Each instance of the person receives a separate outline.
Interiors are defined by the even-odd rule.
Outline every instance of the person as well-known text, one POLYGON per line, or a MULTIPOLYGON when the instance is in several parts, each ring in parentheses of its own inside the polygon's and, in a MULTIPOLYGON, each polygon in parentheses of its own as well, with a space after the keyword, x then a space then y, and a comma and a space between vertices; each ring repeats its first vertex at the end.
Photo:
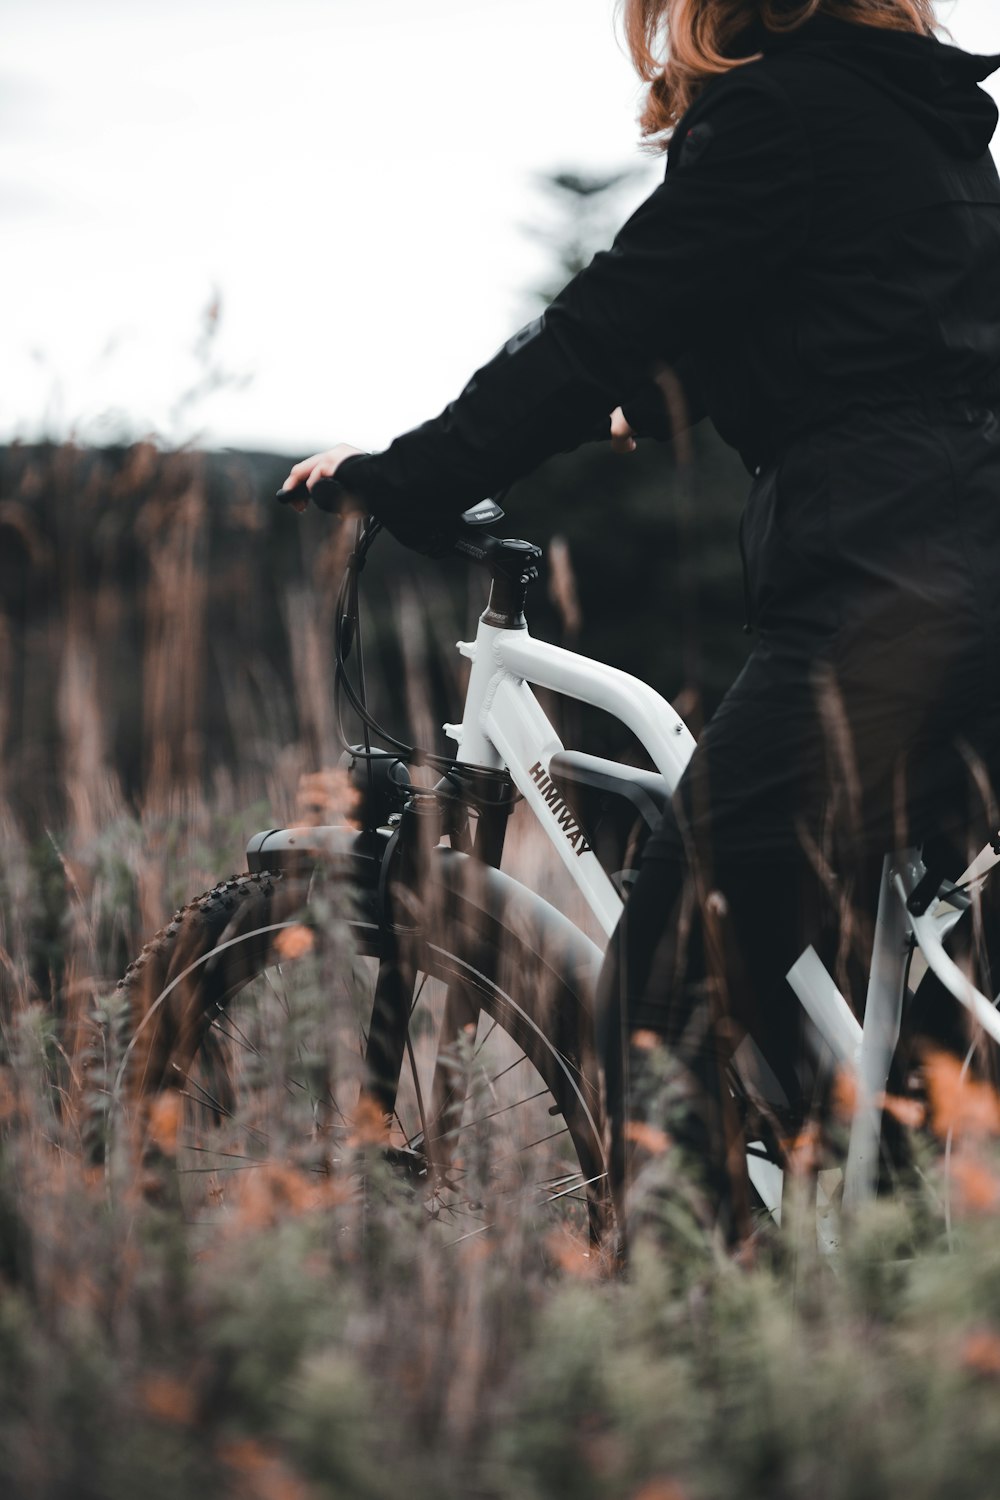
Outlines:
POLYGON ((753 648, 745 667, 705 729, 668 812, 648 843, 604 972, 605 1058, 621 1178, 658 1038, 680 1069, 688 1102, 672 1132, 701 1163, 708 1200, 735 1239, 745 1226, 744 1154, 723 1072, 746 1036, 764 1059, 778 1134, 801 1120, 814 1082, 804 1062, 797 1007, 783 977, 812 934, 834 940, 842 957, 870 942, 870 893, 885 851, 933 837, 963 843, 970 820, 990 825, 990 776, 1000 760, 1000 185, 989 149, 998 111, 981 86, 1000 58, 968 55, 939 37, 932 0, 624 0, 625 37, 647 88, 641 129, 668 153, 664 179, 615 237, 534 322, 513 336, 443 413, 370 456, 342 444, 293 466, 284 489, 298 505, 319 478, 330 476, 411 545, 554 454, 586 442, 599 422, 625 450, 637 435, 667 436, 681 404, 692 422, 707 415, 753 476, 741 532, 753 648))

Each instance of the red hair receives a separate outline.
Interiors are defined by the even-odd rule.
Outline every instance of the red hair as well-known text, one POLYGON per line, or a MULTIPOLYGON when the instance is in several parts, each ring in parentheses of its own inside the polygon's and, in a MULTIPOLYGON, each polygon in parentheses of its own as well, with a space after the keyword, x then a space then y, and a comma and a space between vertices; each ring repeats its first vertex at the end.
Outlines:
POLYGON ((620 0, 625 40, 639 75, 649 86, 639 120, 643 136, 652 142, 654 149, 664 149, 670 133, 709 79, 759 57, 759 52, 741 55, 740 38, 755 21, 774 33, 793 31, 819 13, 862 25, 933 35, 937 25, 933 0, 620 0))

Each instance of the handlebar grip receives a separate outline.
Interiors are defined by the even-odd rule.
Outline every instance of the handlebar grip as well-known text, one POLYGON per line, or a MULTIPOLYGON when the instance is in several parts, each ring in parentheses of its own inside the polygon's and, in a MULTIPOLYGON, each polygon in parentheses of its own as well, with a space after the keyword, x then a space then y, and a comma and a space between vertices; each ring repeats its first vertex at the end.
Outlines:
MULTIPOLYGON (((351 492, 339 481, 335 477, 320 479, 314 484, 310 493, 314 504, 321 510, 330 513, 338 513, 343 509, 345 502, 351 498, 351 492)), ((353 507, 357 510, 357 502, 355 498, 353 507)))
POLYGON ((334 477, 319 479, 310 490, 303 484, 297 485, 290 489, 282 489, 276 492, 276 499, 283 504, 290 504, 297 501, 310 500, 321 510, 331 513, 339 513, 350 492, 334 477))

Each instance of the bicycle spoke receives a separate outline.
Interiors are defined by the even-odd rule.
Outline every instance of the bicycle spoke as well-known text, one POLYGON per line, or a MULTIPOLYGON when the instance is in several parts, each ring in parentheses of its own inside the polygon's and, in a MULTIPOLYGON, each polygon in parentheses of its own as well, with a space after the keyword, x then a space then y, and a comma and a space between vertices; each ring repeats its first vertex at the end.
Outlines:
POLYGON ((174 1070, 180 1074, 191 1087, 198 1090, 204 1097, 200 1100, 183 1090, 177 1091, 184 1097, 191 1099, 193 1103, 204 1109, 207 1105, 232 1121, 237 1127, 258 1138, 265 1144, 269 1144, 269 1137, 244 1121, 240 1120, 201 1084, 187 1073, 176 1063, 171 1063, 174 1070))
MULTIPOLYGON (((607 1172, 596 1175, 581 1182, 576 1183, 571 1187, 562 1192, 554 1194, 544 1199, 545 1203, 551 1203, 567 1197, 571 1197, 578 1193, 580 1189, 607 1179, 607 1172)), ((588 1199, 576 1197, 572 1200, 586 1204, 588 1199)))
MULTIPOLYGON (((598 1178, 587 1176, 557 1142, 572 1132, 563 1120, 545 1120, 561 1108, 563 1079, 571 1085, 578 1066, 570 1057, 562 1062, 542 1026, 517 1007, 510 1013, 528 1020, 528 1030, 515 1038, 507 1028, 500 1000, 493 1000, 489 979, 466 965, 452 972, 437 954, 398 997, 396 1045, 408 1061, 400 1076, 398 1100, 386 1120, 385 1144, 367 1134, 356 1108, 359 1087, 364 1102, 365 1057, 371 1035, 364 999, 382 962, 372 929, 360 961, 339 968, 329 1013, 326 994, 296 993, 298 970, 271 964, 250 978, 250 987, 226 983, 227 970, 212 982, 228 1001, 213 1006, 199 1056, 172 1062, 186 1107, 177 1169, 195 1222, 222 1201, 225 1178, 283 1159, 303 1170, 330 1173, 360 1193, 373 1156, 385 1163, 387 1191, 414 1194, 437 1245, 456 1245, 489 1231, 497 1206, 536 1203, 547 1206, 555 1221, 580 1226, 598 1178), (440 1031, 443 1006, 452 985, 465 987, 482 1018, 478 1036, 459 1035, 453 1063, 440 1031), (429 1080, 443 1065, 454 1069, 448 1115, 430 1119, 429 1080), (440 1168, 433 1170, 435 1132, 440 1131, 440 1168)), ((235 960, 229 972, 238 982, 243 976, 235 960)))
POLYGON ((549 1141, 569 1133, 568 1126, 563 1129, 528 1143, 512 1153, 496 1158, 497 1162, 507 1161, 549 1141))
POLYGON ((473 1053, 473 1059, 477 1058, 499 1025, 498 1021, 493 1020, 486 1034, 473 1053))
POLYGON ((211 1029, 216 1030, 234 1044, 241 1045, 258 1057, 264 1056, 259 1049, 250 1041, 236 1024, 231 1015, 226 1012, 225 1017, 227 1023, 235 1030, 236 1035, 222 1027, 220 1019, 216 1018, 211 1024, 211 1029))
POLYGON ((424 1105, 409 1028, 407 1028, 406 1037, 406 1048, 416 1095, 416 1099, 422 1134, 425 1141, 429 1140, 428 1125, 424 1105))
MULTIPOLYGON (((293 1085, 307 1094, 312 1105, 321 1104, 330 1107, 341 1119, 346 1127, 350 1128, 351 1123, 338 1104, 332 1093, 320 1094, 315 1094, 310 1091, 309 1085, 298 1078, 286 1074, 286 1083, 293 1085)), ((303 1057, 301 1043, 297 1049, 298 1060, 305 1071, 307 1066, 303 1057)))
POLYGON ((421 997, 429 976, 425 971, 410 1007, 409 1017, 411 1020, 421 997))
POLYGON ((188 1074, 177 1064, 173 1062, 172 1066, 190 1086, 196 1089, 204 1096, 203 1100, 193 1099, 193 1096, 181 1090, 182 1097, 192 1098, 194 1103, 199 1104, 203 1107, 206 1103, 221 1114, 236 1122, 236 1116, 217 1099, 205 1088, 188 1074))
POLYGON ((545 1188, 552 1188, 561 1187, 568 1183, 572 1182, 577 1186, 584 1185, 576 1179, 582 1179, 583 1174, 578 1170, 574 1172, 565 1173, 553 1178, 539 1180, 539 1186, 545 1188))
MULTIPOLYGON (((284 1012, 286 1017, 290 1018, 290 1008, 286 997, 278 993, 277 987, 271 977, 270 971, 265 970, 263 976, 275 999, 284 1012)), ((275 967, 275 972, 280 978, 282 975, 281 965, 275 967)))
POLYGON ((522 1062, 527 1060, 526 1055, 522 1052, 521 1056, 498 1073, 489 1081, 491 1086, 496 1084, 500 1078, 504 1077, 522 1062))
POLYGON ((469 1129, 487 1122, 548 1094, 548 1088, 543 1088, 535 1093, 501 1107, 496 1110, 456 1127, 441 1138, 451 1140, 469 1129))
MULTIPOLYGON (((588 1198, 576 1196, 582 1188, 607 1179, 607 1173, 600 1173, 574 1185, 563 1193, 541 1198, 539 1202, 545 1205, 565 1199, 576 1202, 589 1209, 590 1205, 588 1198)), ((509 1201, 525 1197, 539 1185, 530 1184, 500 1196, 502 1201, 509 1201)), ((493 1228, 494 1224, 491 1223, 447 1243, 446 1248, 493 1228)), ((450 1211, 472 1204, 476 1201, 471 1199, 449 1207, 450 1211)))
POLYGON ((495 1226, 488 1224, 465 1234, 452 1241, 447 1242, 444 1248, 451 1248, 464 1241, 477 1235, 487 1232, 495 1226))
POLYGON ((246 1154, 227 1151, 221 1148, 192 1144, 187 1144, 182 1148, 186 1151, 217 1155, 236 1160, 241 1160, 260 1165, 260 1159, 246 1154))
POLYGON ((207 1166, 203 1167, 177 1168, 177 1174, 183 1176, 228 1173, 258 1169, 263 1166, 264 1162, 253 1162, 248 1165, 241 1167, 235 1166, 227 1167, 207 1166))

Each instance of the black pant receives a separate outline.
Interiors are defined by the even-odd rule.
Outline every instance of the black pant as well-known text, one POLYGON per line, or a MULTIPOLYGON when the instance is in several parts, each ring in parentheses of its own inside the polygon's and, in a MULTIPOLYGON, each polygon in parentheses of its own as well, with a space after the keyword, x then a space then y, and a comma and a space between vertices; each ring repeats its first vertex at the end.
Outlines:
POLYGON ((748 663, 707 727, 660 828, 651 836, 605 967, 601 989, 611 1115, 626 1116, 629 1039, 641 1030, 659 1035, 690 1072, 703 1101, 690 1128, 692 1145, 709 1156, 721 1191, 726 1092, 719 1075, 742 1035, 754 1038, 794 1114, 808 1098, 809 1078, 803 1075, 799 1007, 783 976, 809 941, 849 974, 851 957, 863 973, 883 854, 934 837, 978 848, 1000 824, 992 791, 1000 761, 1000 426, 994 413, 971 408, 948 413, 890 409, 804 440, 754 483, 745 515, 744 544, 757 641, 748 663))

